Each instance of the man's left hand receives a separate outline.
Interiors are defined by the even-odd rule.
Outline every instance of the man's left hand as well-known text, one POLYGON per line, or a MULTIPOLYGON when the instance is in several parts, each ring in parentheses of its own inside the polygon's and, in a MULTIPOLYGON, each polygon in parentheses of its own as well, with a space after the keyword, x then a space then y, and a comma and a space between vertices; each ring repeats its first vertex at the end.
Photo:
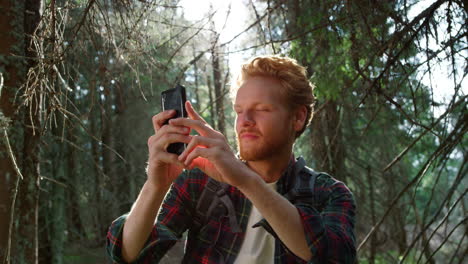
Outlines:
POLYGON ((218 131, 214 130, 193 108, 188 100, 185 105, 189 118, 179 118, 170 120, 170 124, 178 126, 184 126, 197 131, 199 135, 193 135, 184 152, 179 156, 179 160, 183 162, 188 170, 196 167, 200 169, 208 175, 218 181, 227 183, 233 186, 238 187, 247 181, 250 173, 242 173, 250 170, 246 165, 236 157, 229 145, 224 135, 218 131))

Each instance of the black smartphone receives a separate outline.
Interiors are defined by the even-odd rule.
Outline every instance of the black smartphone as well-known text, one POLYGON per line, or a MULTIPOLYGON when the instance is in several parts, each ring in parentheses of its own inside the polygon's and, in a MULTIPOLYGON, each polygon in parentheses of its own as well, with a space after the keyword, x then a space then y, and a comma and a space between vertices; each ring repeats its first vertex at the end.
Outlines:
MULTIPOLYGON (((175 88, 164 91, 161 94, 161 103, 163 111, 172 109, 176 110, 176 115, 171 118, 187 117, 187 113, 185 108, 186 96, 186 91, 184 86, 177 84, 175 88)), ((173 143, 168 146, 167 150, 169 153, 173 153, 179 155, 185 150, 187 144, 181 143, 173 143)), ((170 119, 167 119, 164 124, 168 124, 170 119)))

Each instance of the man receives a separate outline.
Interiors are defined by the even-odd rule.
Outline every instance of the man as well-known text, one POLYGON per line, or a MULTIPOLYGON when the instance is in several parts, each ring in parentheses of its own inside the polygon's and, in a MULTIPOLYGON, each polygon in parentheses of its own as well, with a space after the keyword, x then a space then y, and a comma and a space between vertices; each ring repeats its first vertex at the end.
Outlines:
POLYGON ((185 104, 189 118, 171 119, 167 125, 163 125, 165 121, 174 115, 174 111, 165 111, 153 117, 155 133, 148 139, 149 157, 147 172, 147 180, 129 214, 115 220, 109 230, 107 250, 113 261, 119 263, 133 262, 140 263, 156 263, 185 231, 189 230, 184 259, 187 263, 353 263, 355 259, 354 214, 355 207, 352 194, 344 184, 323 173, 318 175, 310 188, 302 188, 313 200, 288 196, 297 181, 307 182, 313 174, 309 168, 303 168, 308 174, 292 172, 299 162, 294 159, 292 151, 295 140, 304 130, 312 116, 313 88, 306 76, 306 70, 293 59, 273 56, 255 58, 243 65, 233 89, 236 118, 236 133, 239 150, 239 157, 232 151, 224 135, 210 127, 194 110, 189 102, 185 104), (214 212, 199 230, 195 230, 193 222, 196 212, 197 203, 209 177, 229 185, 227 193, 235 209, 235 214, 240 226, 240 231, 234 228, 223 207, 216 207, 214 212), (179 156, 166 152, 167 145, 177 142, 188 143, 186 150, 179 156), (189 135, 191 130, 198 131, 198 136, 189 135))

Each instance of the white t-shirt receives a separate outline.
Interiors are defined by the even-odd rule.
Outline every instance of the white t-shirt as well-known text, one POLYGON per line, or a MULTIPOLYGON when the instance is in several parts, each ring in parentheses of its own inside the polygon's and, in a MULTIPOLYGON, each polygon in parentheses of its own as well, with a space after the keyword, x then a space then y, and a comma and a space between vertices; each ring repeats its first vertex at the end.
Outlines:
MULTIPOLYGON (((244 240, 238 255, 234 263, 235 264, 270 264, 274 262, 275 242, 275 238, 262 227, 261 226, 254 228, 251 227, 259 222, 263 217, 255 206, 252 205, 252 207, 249 218, 246 232, 244 240)), ((268 183, 268 186, 274 190, 276 190, 276 182, 272 183, 268 183)))

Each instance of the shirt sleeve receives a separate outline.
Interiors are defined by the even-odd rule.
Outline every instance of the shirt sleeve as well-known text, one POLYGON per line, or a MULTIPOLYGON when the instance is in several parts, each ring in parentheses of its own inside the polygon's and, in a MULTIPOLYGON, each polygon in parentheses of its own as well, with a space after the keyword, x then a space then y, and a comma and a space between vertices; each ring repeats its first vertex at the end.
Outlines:
MULTIPOLYGON (((166 195, 157 216, 157 220, 148 239, 143 247, 137 259, 134 263, 157 263, 172 246, 181 238, 183 233, 187 230, 191 222, 193 211, 193 204, 191 195, 194 191, 190 185, 192 181, 188 177, 188 173, 184 172, 177 178, 166 195)), ((106 246, 107 253, 113 263, 127 263, 123 260, 121 251, 123 227, 128 214, 126 214, 113 221, 107 233, 106 246)))
POLYGON ((325 174, 325 183, 315 187, 315 191, 320 202, 318 206, 307 203, 300 203, 296 204, 299 213, 301 218, 305 233, 307 242, 312 254, 312 260, 308 263, 354 263, 356 256, 354 229, 355 219, 355 203, 351 191, 341 182, 335 180, 325 174))

